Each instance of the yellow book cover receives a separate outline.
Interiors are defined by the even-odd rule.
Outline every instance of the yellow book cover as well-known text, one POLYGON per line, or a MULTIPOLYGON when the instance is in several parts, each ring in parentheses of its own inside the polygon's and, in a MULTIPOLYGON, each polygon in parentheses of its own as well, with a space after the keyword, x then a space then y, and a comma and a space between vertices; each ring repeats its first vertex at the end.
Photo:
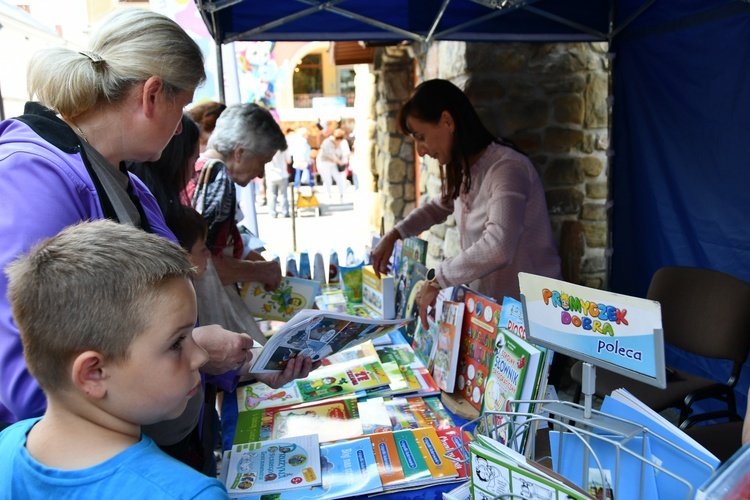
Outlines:
POLYGON ((413 429, 412 432, 417 442, 417 445, 434 479, 442 479, 458 477, 458 471, 452 461, 445 457, 446 450, 434 427, 422 427, 424 428, 413 429))

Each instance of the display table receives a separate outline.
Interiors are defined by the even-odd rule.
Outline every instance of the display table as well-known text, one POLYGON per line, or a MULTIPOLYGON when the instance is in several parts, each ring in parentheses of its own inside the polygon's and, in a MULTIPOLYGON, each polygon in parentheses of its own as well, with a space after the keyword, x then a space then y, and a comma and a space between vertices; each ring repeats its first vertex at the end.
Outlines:
MULTIPOLYGON (((225 451, 231 449, 237 421, 238 411, 236 392, 226 393, 223 399, 221 409, 222 439, 222 449, 225 451)), ((442 492, 448 492, 456 487, 461 483, 456 482, 410 491, 399 491, 387 494, 379 494, 376 498, 391 499, 413 499, 442 500, 442 492)), ((468 420, 456 414, 446 405, 446 409, 453 419, 456 426, 460 426, 466 424, 468 420)), ((399 331, 390 333, 393 343, 405 343, 405 340, 399 331)), ((368 496, 352 497, 355 498, 368 498, 368 496)), ((466 430, 473 431, 473 425, 466 430)))

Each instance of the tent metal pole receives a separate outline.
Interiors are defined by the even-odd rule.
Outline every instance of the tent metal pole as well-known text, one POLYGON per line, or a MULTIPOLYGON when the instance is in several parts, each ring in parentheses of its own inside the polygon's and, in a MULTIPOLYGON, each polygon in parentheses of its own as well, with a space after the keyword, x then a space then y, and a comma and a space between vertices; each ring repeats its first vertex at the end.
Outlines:
POLYGON ((213 29, 213 35, 215 44, 217 67, 219 102, 226 104, 226 97, 224 77, 224 71, 221 36, 218 25, 217 16, 215 12, 211 12, 211 17, 213 29))
POLYGON ((432 39, 437 27, 441 20, 447 7, 451 0, 444 0, 442 5, 431 27, 430 31, 429 31, 425 40, 426 43, 429 43, 432 39))

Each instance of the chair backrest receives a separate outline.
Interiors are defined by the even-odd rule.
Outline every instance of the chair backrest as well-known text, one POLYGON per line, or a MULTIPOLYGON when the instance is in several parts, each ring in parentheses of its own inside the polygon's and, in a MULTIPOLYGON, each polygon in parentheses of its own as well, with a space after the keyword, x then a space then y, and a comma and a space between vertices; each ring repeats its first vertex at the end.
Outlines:
POLYGON ((683 350, 706 357, 726 359, 741 364, 745 362, 750 351, 750 284, 730 275, 714 270, 686 267, 665 267, 658 270, 652 278, 647 297, 660 302, 665 341, 683 350))

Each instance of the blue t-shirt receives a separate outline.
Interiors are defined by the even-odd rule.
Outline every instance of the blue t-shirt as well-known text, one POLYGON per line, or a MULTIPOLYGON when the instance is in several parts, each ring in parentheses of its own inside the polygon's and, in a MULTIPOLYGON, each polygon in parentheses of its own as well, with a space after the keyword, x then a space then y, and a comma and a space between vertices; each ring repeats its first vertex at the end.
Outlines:
POLYGON ((228 495, 224 486, 218 479, 205 476, 162 452, 150 437, 143 435, 141 441, 101 464, 89 468, 74 470, 55 469, 44 466, 30 456, 26 448, 26 436, 29 431, 40 418, 22 420, 0 432, 0 499, 48 498, 85 499, 97 498, 158 499, 227 499, 228 495))

